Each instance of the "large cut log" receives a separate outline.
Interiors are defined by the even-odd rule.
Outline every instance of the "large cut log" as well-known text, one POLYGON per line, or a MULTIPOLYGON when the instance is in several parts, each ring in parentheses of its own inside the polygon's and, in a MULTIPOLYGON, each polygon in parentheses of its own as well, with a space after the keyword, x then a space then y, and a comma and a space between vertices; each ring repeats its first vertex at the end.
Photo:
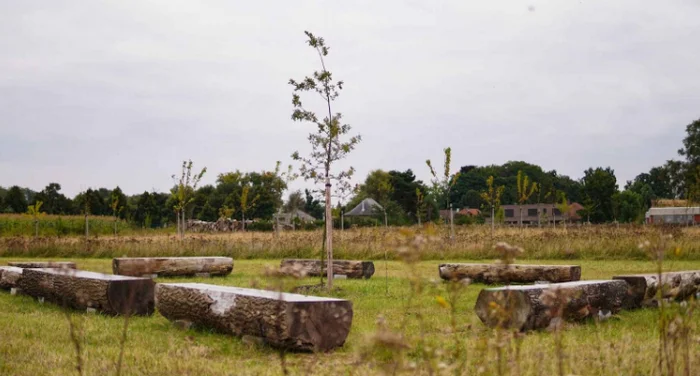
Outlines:
POLYGON ((18 267, 10 266, 0 266, 0 288, 5 289, 9 289, 16 288, 20 278, 21 278, 23 273, 23 269, 18 267))
POLYGON ((251 336, 260 338, 270 345, 292 350, 311 351, 326 351, 343 345, 351 327, 353 313, 351 301, 331 298, 317 297, 261 290, 193 283, 157 284, 156 289, 156 306, 160 313, 171 321, 185 321, 199 326, 213 328, 221 332, 238 336, 251 336))
POLYGON ((34 262, 9 262, 8 265, 23 268, 48 268, 71 269, 76 269, 76 262, 69 262, 47 261, 36 261, 34 262))
POLYGON ((24 269, 23 275, 18 284, 23 293, 65 306, 77 309, 93 309, 110 315, 127 314, 149 315, 153 313, 154 307, 154 282, 150 279, 105 274, 69 269, 24 269))
POLYGON ((627 283, 621 280, 591 280, 551 284, 523 285, 483 289, 478 296, 475 306, 475 311, 483 323, 490 327, 501 327, 517 329, 524 331, 547 328, 558 315, 564 320, 577 321, 597 316, 604 317, 617 313, 629 304, 628 287, 627 283), (556 309, 561 309, 561 314, 555 313, 556 309))
POLYGON ((439 264, 439 273, 441 278, 445 280, 461 280, 467 278, 471 279, 473 282, 491 284, 502 283, 534 283, 538 281, 546 281, 554 283, 576 281, 580 280, 581 272, 581 267, 577 265, 528 265, 512 264, 508 266, 501 264, 483 264, 461 263, 439 264))
POLYGON ((176 276, 190 276, 203 274, 212 275, 227 275, 231 273, 233 269, 233 259, 229 257, 158 257, 150 258, 147 257, 143 258, 113 258, 113 273, 118 275, 139 276, 161 276, 165 277, 176 276))
MULTIPOLYGON (((679 301, 693 297, 700 292, 700 270, 694 271, 666 272, 661 275, 662 286, 662 299, 671 299, 679 301)), ((629 292, 632 297, 632 308, 657 306, 658 302, 659 274, 638 274, 636 275, 626 275, 614 276, 613 279, 626 281, 630 287, 629 292)))
MULTIPOLYGON (((338 260, 333 260, 333 274, 336 276, 344 276, 348 278, 359 279, 363 278, 368 279, 374 274, 375 270, 374 265, 372 261, 338 260)), ((309 276, 319 276, 326 273, 326 265, 321 265, 321 260, 307 259, 282 259, 280 271, 286 274, 299 274, 309 276)))

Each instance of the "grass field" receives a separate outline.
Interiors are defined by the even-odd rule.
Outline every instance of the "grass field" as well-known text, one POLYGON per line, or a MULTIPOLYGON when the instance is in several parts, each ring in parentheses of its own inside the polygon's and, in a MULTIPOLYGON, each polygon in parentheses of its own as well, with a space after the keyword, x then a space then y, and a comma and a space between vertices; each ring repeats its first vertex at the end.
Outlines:
MULTIPOLYGON (((667 252, 680 248, 681 252, 668 252, 668 257, 680 260, 700 260, 700 227, 683 227, 663 228, 635 225, 621 226, 609 225, 530 228, 497 228, 492 237, 489 226, 478 225, 474 226, 457 226, 454 237, 449 237, 449 227, 435 226, 404 228, 362 228, 334 232, 334 253, 336 258, 377 260, 385 258, 398 259, 397 249, 405 239, 407 231, 432 239, 420 251, 421 260, 471 259, 493 259, 499 257, 492 246, 499 240, 525 248, 524 258, 534 259, 645 260, 650 258, 647 251, 638 247, 641 242, 658 238, 663 234, 673 236, 667 244, 667 252)), ((66 237, 46 236, 36 238, 29 236, 0 236, 0 257, 83 257, 162 256, 229 256, 237 260, 248 259, 313 258, 321 253, 322 231, 281 232, 280 233, 242 232, 223 234, 189 234, 182 240, 173 235, 163 234, 154 235, 149 232, 117 237, 109 235, 91 236, 88 240, 79 236, 66 237)))
MULTIPOLYGON (((376 272, 371 280, 338 280, 334 283, 341 289, 332 295, 353 300, 354 318, 351 332, 344 347, 328 354, 286 354, 286 364, 289 374, 298 375, 434 374, 539 375, 557 374, 557 350, 562 349, 566 375, 656 375, 658 340, 658 309, 647 309, 621 313, 618 317, 599 323, 573 324, 563 331, 563 346, 554 346, 556 335, 546 332, 537 332, 523 336, 486 329, 478 320, 472 309, 481 285, 469 285, 454 306, 454 325, 450 309, 438 303, 438 297, 447 297, 446 284, 436 281, 438 261, 422 261, 414 264, 392 261, 387 262, 388 286, 385 280, 385 262, 375 262, 376 272)), ((122 375, 283 375, 279 352, 273 349, 237 338, 199 330, 181 331, 157 313, 152 317, 134 317, 130 320, 122 375)), ((67 314, 52 303, 41 304, 29 297, 0 292, 0 375, 61 375, 76 374, 76 352, 70 339, 67 314)), ((115 371, 124 319, 73 311, 68 315, 76 325, 82 348, 85 375, 113 375, 115 371)), ((263 260, 236 260, 232 275, 224 278, 201 279, 197 278, 159 279, 158 282, 185 281, 262 288, 272 281, 264 277, 265 267, 279 267, 279 259, 263 260)), ((577 263, 582 265, 583 279, 610 278, 613 274, 655 271, 655 263, 648 261, 610 261, 584 260, 577 263)), ((106 259, 77 259, 79 269, 111 273, 111 262, 106 259)), ((696 330, 689 345, 693 375, 700 374, 700 339, 696 330)), ((670 270, 700 269, 700 262, 691 260, 668 261, 665 267, 670 270)), ((317 279, 287 280, 285 290, 299 284, 312 284, 317 279)), ((568 263, 564 260, 540 260, 539 263, 568 263)), ((1 258, 1 265, 18 258, 1 258)), ((680 359, 677 374, 683 374, 680 359)), ((692 319, 697 326, 698 313, 692 319)))

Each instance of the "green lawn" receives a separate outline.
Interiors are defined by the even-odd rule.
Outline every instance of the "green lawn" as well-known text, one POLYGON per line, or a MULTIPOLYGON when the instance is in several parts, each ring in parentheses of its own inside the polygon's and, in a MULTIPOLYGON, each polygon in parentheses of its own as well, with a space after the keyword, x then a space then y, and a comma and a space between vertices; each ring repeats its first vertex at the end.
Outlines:
MULTIPOLYGON (((485 329, 471 309, 482 286, 475 284, 467 287, 456 304, 454 333, 449 310, 436 302, 438 296, 447 297, 445 284, 439 281, 437 270, 438 261, 419 262, 413 269, 400 262, 388 262, 388 295, 384 261, 375 262, 376 272, 371 280, 335 280, 338 291, 332 295, 352 300, 354 307, 353 326, 345 346, 329 354, 287 354, 286 363, 291 374, 371 374, 396 371, 403 374, 454 373, 456 364, 465 359, 468 373, 497 374, 499 352, 509 360, 505 374, 555 374, 556 360, 553 334, 546 332, 531 333, 523 337, 519 357, 513 342, 502 343, 495 331, 485 329), (379 320, 393 332, 404 333, 404 343, 395 345, 377 333, 379 320), (419 293, 413 295, 409 280, 425 281, 419 293), (467 348, 455 359, 456 343, 467 348)), ((130 322, 122 375, 230 375, 283 374, 279 353, 275 350, 237 338, 201 330, 181 331, 157 313, 152 317, 133 317, 130 322)), ((0 375, 57 375, 76 374, 76 352, 69 336, 68 320, 64 311, 52 304, 41 304, 29 297, 11 295, 3 290, 0 294, 0 375)), ((623 313, 606 322, 571 325, 564 333, 564 350, 567 373, 578 375, 654 374, 658 343, 657 310, 649 309, 623 313)), ((84 375, 114 375, 124 318, 72 311, 70 316, 77 325, 83 349, 84 375)), ((235 261, 233 274, 224 278, 186 278, 158 279, 157 282, 187 281, 246 287, 263 288, 275 283, 264 276, 265 267, 279 267, 279 260, 235 261)), ((654 272, 655 264, 642 261, 577 261, 582 267, 583 279, 601 279, 624 273, 654 272)), ((80 269, 111 273, 111 259, 75 259, 80 269)), ((699 261, 676 261, 665 266, 668 270, 700 269, 699 261)), ((700 374, 700 342, 690 343, 694 374, 700 374)), ((300 284, 316 283, 317 278, 285 282, 285 290, 300 284)), ((539 261, 529 263, 567 264, 567 261, 539 261)), ((0 264, 19 259, 0 258, 0 264)), ((698 323, 697 312, 692 320, 698 323)))

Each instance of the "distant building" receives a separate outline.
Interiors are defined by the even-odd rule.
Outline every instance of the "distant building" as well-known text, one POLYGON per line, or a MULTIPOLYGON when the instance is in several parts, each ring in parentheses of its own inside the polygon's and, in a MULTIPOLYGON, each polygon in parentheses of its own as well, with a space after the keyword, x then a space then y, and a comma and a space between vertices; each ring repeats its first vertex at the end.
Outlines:
MULTIPOLYGON (((460 216, 464 216, 475 217, 481 214, 481 211, 478 209, 465 208, 461 209, 454 209, 454 217, 460 216)), ((439 210, 439 215, 443 220, 448 221, 450 220, 450 209, 439 210)))
POLYGON ((348 212, 344 214, 346 217, 361 216, 375 216, 379 214, 384 213, 384 208, 372 198, 367 198, 362 200, 358 205, 348 212))
MULTIPOLYGON (((579 221, 581 218, 577 211, 583 210, 583 206, 574 202, 569 204, 569 211, 563 215, 559 210, 551 204, 537 204, 511 205, 501 205, 501 208, 504 212, 504 224, 521 224, 521 214, 520 210, 522 209, 522 224, 526 225, 539 224, 537 223, 546 224, 552 222, 573 221, 571 222, 579 221)), ((491 224, 491 218, 487 218, 486 222, 491 224)))
POLYGON ((700 207, 651 207, 646 213, 645 217, 648 224, 682 224, 691 225, 700 224, 700 207))
POLYGON ((312 222, 316 221, 316 218, 301 210, 297 210, 293 212, 275 213, 273 217, 278 225, 283 229, 286 228, 294 229, 294 221, 298 218, 300 222, 312 222))

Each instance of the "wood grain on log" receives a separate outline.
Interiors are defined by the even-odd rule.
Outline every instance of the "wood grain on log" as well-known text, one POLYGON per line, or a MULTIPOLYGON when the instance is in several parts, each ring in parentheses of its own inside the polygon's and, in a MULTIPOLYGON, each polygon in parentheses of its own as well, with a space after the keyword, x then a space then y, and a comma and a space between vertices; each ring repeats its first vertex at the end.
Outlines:
POLYGON ((503 327, 523 330, 522 331, 547 328, 554 318, 551 314, 551 309, 557 304, 561 304, 563 320, 576 321, 598 316, 604 316, 617 313, 629 304, 628 287, 627 283, 621 280, 590 280, 553 284, 525 285, 483 289, 478 296, 475 306, 475 311, 483 323, 490 327, 503 327), (559 299, 552 299, 552 297, 562 297, 559 299))
MULTIPOLYGON (((662 299, 671 299, 679 301, 694 297, 700 290, 700 270, 691 271, 669 272, 661 274, 662 286, 662 299)), ((630 287, 629 292, 632 297, 632 308, 658 306, 658 286, 659 274, 638 274, 636 275, 626 275, 614 276, 613 279, 619 280, 623 280, 628 283, 630 287)))
POLYGON ((163 277, 176 276, 193 276, 199 273, 207 273, 212 276, 216 275, 221 276, 230 274, 233 269, 233 259, 229 257, 155 257, 151 258, 145 257, 143 258, 114 258, 112 265, 114 274, 140 277, 146 275, 155 275, 163 277))
POLYGON ((76 269, 76 262, 50 261, 35 261, 33 262, 9 262, 8 265, 23 268, 48 268, 71 269, 76 269))
POLYGON ((153 313, 154 307, 154 282, 149 279, 105 274, 69 269, 25 269, 18 285, 25 294, 39 298, 72 308, 84 310, 90 307, 109 315, 128 314, 149 315, 153 313))
POLYGON ((184 320, 199 326, 213 328, 221 332, 238 336, 248 335, 263 338, 265 342, 271 345, 292 350, 309 351, 326 351, 343 345, 351 327, 353 314, 352 303, 346 300, 308 296, 270 291, 192 283, 157 284, 156 289, 156 306, 160 313, 171 321, 184 320))
POLYGON ((576 281, 580 280, 581 272, 581 267, 577 265, 530 265, 512 264, 508 266, 501 264, 483 264, 461 263, 439 264, 439 273, 441 278, 445 280, 459 280, 467 278, 471 279, 473 282, 491 284, 500 283, 534 283, 538 281, 546 281, 554 283, 576 281))
POLYGON ((9 289, 17 287, 20 278, 22 277, 23 269, 18 267, 10 266, 0 266, 0 288, 5 289, 9 289))
MULTIPOLYGON (((359 279, 363 278, 368 279, 374 274, 375 270, 374 265, 372 261, 340 260, 333 260, 333 275, 344 275, 348 278, 359 279)), ((287 274, 300 274, 308 276, 318 276, 325 274, 326 266, 324 262, 323 268, 320 260, 308 259, 282 259, 280 268, 281 272, 287 274)))

